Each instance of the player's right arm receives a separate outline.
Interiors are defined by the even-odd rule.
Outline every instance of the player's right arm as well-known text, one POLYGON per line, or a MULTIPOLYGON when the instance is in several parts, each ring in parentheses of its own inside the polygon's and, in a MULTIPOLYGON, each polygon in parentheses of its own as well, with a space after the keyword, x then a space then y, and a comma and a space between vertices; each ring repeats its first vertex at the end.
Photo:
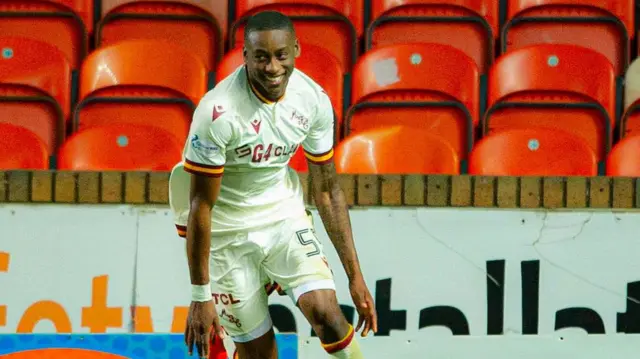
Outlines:
POLYGON ((209 275, 209 259, 211 235, 211 214, 221 188, 221 180, 226 159, 225 152, 233 133, 227 114, 221 113, 220 108, 203 102, 195 111, 191 129, 184 153, 184 169, 191 174, 190 207, 187 225, 187 254, 192 290, 192 299, 185 335, 190 354, 195 344, 201 356, 208 356, 210 331, 213 324, 213 329, 220 338, 224 338, 224 332, 220 325, 212 300, 209 275))

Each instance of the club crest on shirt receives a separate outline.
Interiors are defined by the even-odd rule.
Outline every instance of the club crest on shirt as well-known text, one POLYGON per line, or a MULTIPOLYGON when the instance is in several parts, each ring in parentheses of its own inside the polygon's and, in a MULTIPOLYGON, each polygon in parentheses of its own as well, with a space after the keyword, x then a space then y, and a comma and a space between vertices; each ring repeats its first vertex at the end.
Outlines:
POLYGON ((191 144, 191 148, 195 151, 200 153, 204 155, 210 155, 219 151, 221 149, 214 144, 200 139, 198 135, 193 135, 190 140, 191 144))

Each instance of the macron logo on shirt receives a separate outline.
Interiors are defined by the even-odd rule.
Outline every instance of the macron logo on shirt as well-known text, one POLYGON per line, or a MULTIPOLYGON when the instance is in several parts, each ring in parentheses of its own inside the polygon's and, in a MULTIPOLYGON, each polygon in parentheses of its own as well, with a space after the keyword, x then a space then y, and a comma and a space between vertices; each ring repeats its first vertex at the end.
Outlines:
POLYGON ((222 105, 214 105, 213 108, 212 118, 212 122, 219 118, 225 111, 225 110, 222 105))

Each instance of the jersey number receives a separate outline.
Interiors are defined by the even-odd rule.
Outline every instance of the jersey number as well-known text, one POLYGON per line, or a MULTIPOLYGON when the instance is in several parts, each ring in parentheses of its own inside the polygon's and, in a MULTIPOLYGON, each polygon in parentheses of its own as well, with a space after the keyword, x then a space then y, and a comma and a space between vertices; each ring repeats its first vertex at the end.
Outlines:
POLYGON ((317 238, 316 238, 314 233, 309 229, 303 229, 305 230, 300 230, 296 232, 297 237, 299 241, 303 246, 312 245, 315 249, 305 255, 309 257, 321 254, 320 253, 320 248, 317 242, 317 238))

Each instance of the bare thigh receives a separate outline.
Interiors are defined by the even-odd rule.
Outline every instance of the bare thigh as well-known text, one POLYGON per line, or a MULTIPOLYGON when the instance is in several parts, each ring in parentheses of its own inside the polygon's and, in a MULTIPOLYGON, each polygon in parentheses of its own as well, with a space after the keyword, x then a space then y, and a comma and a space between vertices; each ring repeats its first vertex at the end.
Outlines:
POLYGON ((277 345, 273 328, 259 338, 243 343, 235 343, 237 354, 239 359, 278 359, 277 345))

